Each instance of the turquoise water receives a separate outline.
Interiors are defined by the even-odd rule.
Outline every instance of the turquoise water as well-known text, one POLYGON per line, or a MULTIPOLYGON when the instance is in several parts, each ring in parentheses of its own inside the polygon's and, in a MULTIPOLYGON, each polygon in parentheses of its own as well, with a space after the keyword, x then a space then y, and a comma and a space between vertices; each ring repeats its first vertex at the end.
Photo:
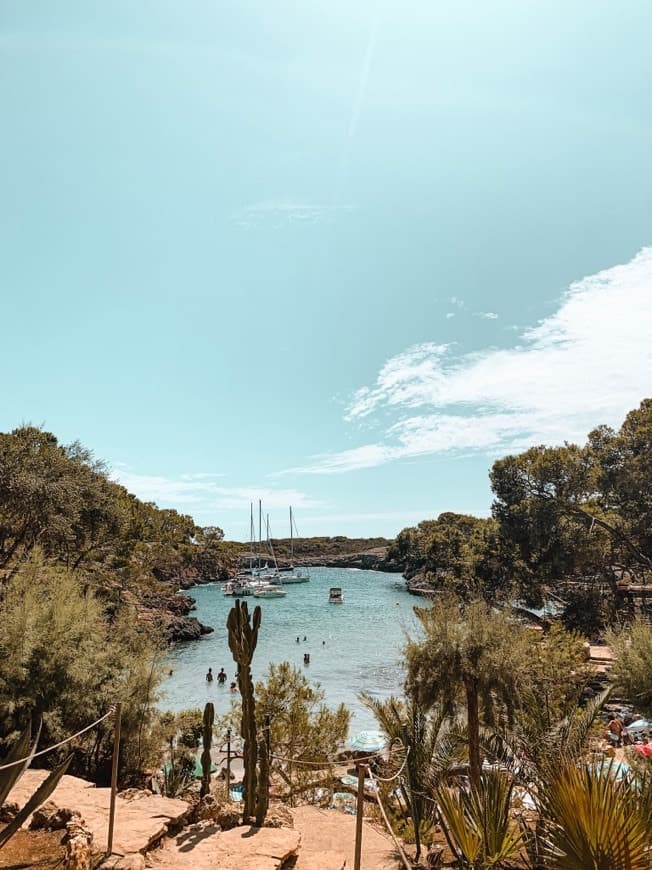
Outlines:
MULTIPOLYGON (((321 684, 328 705, 346 704, 353 713, 351 732, 376 726, 373 717, 358 701, 357 693, 363 690, 380 697, 402 692, 403 675, 400 660, 406 630, 413 634, 414 620, 412 606, 418 601, 406 592, 402 577, 398 574, 350 569, 314 568, 309 583, 286 586, 287 596, 281 599, 246 599, 251 610, 254 604, 261 604, 262 620, 253 666, 254 678, 262 677, 269 663, 287 661, 301 668, 311 681, 321 684), (327 603, 330 586, 342 586, 345 604, 335 605, 327 603), (303 655, 310 653, 311 665, 303 666, 303 655)), ((176 710, 204 705, 208 701, 214 701, 217 714, 227 712, 230 700, 229 682, 235 678, 235 667, 228 646, 225 622, 234 599, 224 596, 218 583, 193 589, 189 592, 197 601, 195 615, 203 622, 214 627, 215 632, 196 641, 178 645, 170 650, 167 661, 174 674, 165 681, 163 706, 176 710), (226 687, 206 683, 205 675, 209 665, 215 674, 224 666, 229 678, 226 687)))

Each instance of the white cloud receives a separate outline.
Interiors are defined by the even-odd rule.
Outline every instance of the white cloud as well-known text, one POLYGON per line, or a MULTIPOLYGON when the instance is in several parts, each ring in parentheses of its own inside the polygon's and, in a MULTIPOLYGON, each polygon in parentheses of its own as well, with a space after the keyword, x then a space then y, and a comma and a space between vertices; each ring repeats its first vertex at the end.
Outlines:
POLYGON ((191 513, 199 521, 208 516, 214 516, 219 510, 234 510, 248 512, 250 504, 261 499, 265 508, 271 510, 279 508, 287 509, 288 504, 300 509, 309 509, 322 506, 321 502, 312 499, 303 492, 292 489, 278 489, 267 487, 225 487, 213 482, 221 476, 210 473, 184 474, 176 478, 135 473, 124 466, 119 466, 113 471, 112 478, 143 500, 156 502, 160 507, 168 507, 191 513))
POLYGON ((645 248, 629 262, 575 282, 564 295, 557 312, 521 334, 519 344, 505 349, 488 348, 476 353, 456 354, 453 346, 430 343, 415 345, 385 362, 374 383, 355 392, 344 419, 350 422, 364 418, 383 426, 383 436, 377 442, 316 458, 313 463, 297 471, 312 473, 334 473, 377 466, 396 459, 427 454, 475 450, 489 454, 522 448, 535 443, 560 443, 566 440, 582 441, 590 429, 601 422, 617 427, 627 412, 652 392, 652 248, 645 248))
POLYGON ((451 319, 455 317, 455 313, 453 312, 449 312, 445 314, 446 318, 447 319, 451 319))
POLYGON ((498 319, 498 314, 491 312, 474 312, 472 316, 477 317, 484 319, 493 320, 498 319))
POLYGON ((238 226, 248 229, 263 225, 279 228, 293 224, 316 224, 339 213, 353 212, 356 208, 355 204, 332 205, 307 202, 290 198, 279 199, 256 202, 236 211, 231 217, 232 221, 238 226))

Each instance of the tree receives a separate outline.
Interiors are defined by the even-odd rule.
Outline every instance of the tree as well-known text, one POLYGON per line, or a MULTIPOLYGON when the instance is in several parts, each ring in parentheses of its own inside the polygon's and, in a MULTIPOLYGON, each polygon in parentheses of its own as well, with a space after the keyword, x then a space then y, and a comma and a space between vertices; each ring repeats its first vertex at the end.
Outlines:
POLYGON ((481 766, 480 749, 480 721, 490 724, 494 721, 497 701, 510 717, 517 702, 523 634, 516 623, 503 613, 495 611, 482 601, 464 605, 451 598, 446 598, 427 608, 415 608, 415 612, 422 625, 424 636, 421 641, 410 641, 406 648, 407 679, 406 686, 408 694, 419 704, 429 707, 439 703, 447 713, 454 713, 463 697, 467 717, 470 778, 479 787, 481 766))
POLYGON ((510 563, 506 551, 506 542, 498 536, 498 525, 494 519, 478 518, 470 515, 444 512, 435 520, 422 521, 417 527, 401 530, 387 557, 404 565, 406 577, 411 578, 418 573, 423 575, 424 582, 435 590, 446 590, 463 597, 483 596, 489 598, 507 595, 510 590, 510 578, 505 569, 510 563))
POLYGON ((67 446, 60 445, 54 435, 32 426, 24 426, 8 434, 0 433, 0 568, 11 571, 38 545, 49 555, 63 560, 68 567, 76 567, 97 547, 107 540, 114 541, 121 529, 124 518, 114 496, 114 484, 107 480, 103 465, 93 460, 92 454, 77 443, 67 446))
MULTIPOLYGON (((120 700, 123 706, 123 769, 139 763, 139 744, 153 717, 157 686, 160 681, 157 648, 149 636, 136 632, 127 614, 122 614, 110 630, 104 619, 100 603, 77 574, 48 562, 38 550, 34 550, 6 584, 0 606, 0 735, 6 738, 27 726, 31 720, 43 720, 43 741, 50 744, 68 736, 106 713, 110 705, 120 700)), ((111 750, 111 734, 101 724, 76 745, 74 768, 88 775, 107 776, 111 750)))
POLYGON ((343 704, 332 710, 324 704, 324 694, 318 686, 312 686, 303 673, 285 661, 279 664, 270 664, 266 679, 256 684, 257 703, 256 707, 259 729, 264 729, 269 721, 270 729, 270 740, 273 751, 273 767, 289 787, 291 800, 297 786, 309 781, 318 768, 315 763, 323 762, 324 769, 329 766, 335 748, 344 742, 349 731, 350 714, 343 704), (311 762, 309 766, 302 766, 301 761, 311 762))
POLYGON ((616 686, 621 689, 641 713, 652 717, 652 627, 640 618, 636 618, 630 627, 611 631, 607 636, 607 641, 614 655, 614 661, 611 673, 611 677, 616 686))
POLYGON ((519 680, 519 704, 515 711, 515 726, 521 739, 524 743, 529 757, 537 758, 548 734, 571 715, 577 707, 583 691, 593 671, 592 665, 585 661, 583 639, 577 634, 565 631, 560 625, 553 625, 545 636, 539 637, 539 633, 530 631, 524 635, 519 680))

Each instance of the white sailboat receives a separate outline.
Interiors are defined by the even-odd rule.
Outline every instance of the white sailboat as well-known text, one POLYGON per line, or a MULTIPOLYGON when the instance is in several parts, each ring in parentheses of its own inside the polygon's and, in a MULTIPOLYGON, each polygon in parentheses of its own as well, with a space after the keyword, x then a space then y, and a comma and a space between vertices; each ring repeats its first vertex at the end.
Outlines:
POLYGON ((310 581, 310 575, 307 569, 303 568, 296 568, 294 565, 294 533, 296 526, 294 520, 292 507, 290 506, 289 510, 290 522, 290 541, 291 545, 290 564, 288 568, 281 568, 278 572, 284 585, 289 584, 304 583, 310 581))

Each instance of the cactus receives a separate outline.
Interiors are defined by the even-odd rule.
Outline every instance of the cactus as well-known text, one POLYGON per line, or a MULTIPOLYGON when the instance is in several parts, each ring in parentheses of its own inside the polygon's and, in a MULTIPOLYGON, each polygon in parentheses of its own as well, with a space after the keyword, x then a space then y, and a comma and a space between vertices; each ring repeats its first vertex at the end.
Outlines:
POLYGON ((260 775, 257 768, 259 754, 255 710, 254 686, 251 674, 251 663, 256 646, 261 619, 261 609, 256 605, 251 622, 246 602, 237 600, 227 619, 228 638, 230 650, 238 667, 237 677, 242 706, 241 733, 244 742, 243 753, 244 776, 243 789, 244 809, 243 814, 245 822, 255 816, 256 824, 261 825, 267 812, 269 781, 269 767, 266 748, 261 752, 260 775))
POLYGON ((255 816, 256 824, 259 828, 263 825, 267 812, 269 804, 269 754, 266 739, 259 739, 258 756, 259 760, 257 792, 255 810, 255 816))
POLYGON ((203 717, 203 721, 202 744, 203 748, 201 756, 202 778, 201 784, 200 797, 208 795, 210 791, 211 764, 212 764, 210 751, 212 744, 213 727, 214 719, 214 707, 213 703, 208 702, 205 706, 203 717))
MULTIPOLYGON (((51 772, 15 817, 0 833, 0 850, 36 809, 48 799, 67 770, 72 759, 72 754, 65 761, 51 772)), ((23 732, 4 761, 7 765, 22 758, 26 758, 22 764, 17 764, 0 771, 0 805, 2 805, 15 785, 29 765, 34 755, 40 734, 40 726, 35 740, 30 749, 30 733, 28 728, 23 732)))

